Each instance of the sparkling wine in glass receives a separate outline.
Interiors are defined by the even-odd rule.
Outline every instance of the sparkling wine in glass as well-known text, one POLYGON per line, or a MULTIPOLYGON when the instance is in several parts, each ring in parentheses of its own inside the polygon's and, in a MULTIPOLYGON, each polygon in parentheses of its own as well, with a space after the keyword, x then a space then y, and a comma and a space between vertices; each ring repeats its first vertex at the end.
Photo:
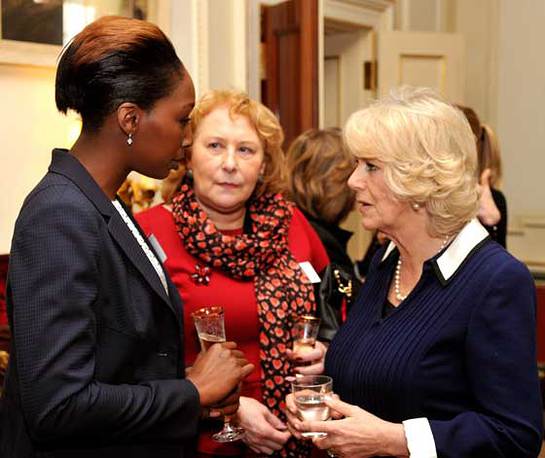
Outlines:
POLYGON ((201 333, 203 334, 199 334, 199 340, 202 352, 203 351, 207 351, 213 344, 218 343, 222 343, 226 341, 226 339, 221 337, 206 333, 201 333))
MULTIPOLYGON (((325 397, 332 393, 332 379, 328 376, 319 375, 317 376, 299 376, 292 381, 292 391, 295 403, 298 409, 298 415, 301 420, 306 421, 327 421, 330 417, 330 409, 325 403, 325 397)), ((303 432, 302 437, 323 437, 327 435, 325 432, 303 432)))
POLYGON ((293 351, 296 358, 304 355, 314 350, 320 324, 320 318, 309 315, 302 315, 297 318, 293 328, 293 351))
MULTIPOLYGON (((218 306, 202 307, 191 314, 196 328, 202 352, 207 351, 213 344, 225 342, 226 338, 224 320, 224 312, 222 307, 218 306)), ((219 432, 213 435, 213 439, 219 442, 232 442, 241 439, 244 434, 244 429, 238 426, 231 424, 231 416, 225 415, 223 429, 219 432)))

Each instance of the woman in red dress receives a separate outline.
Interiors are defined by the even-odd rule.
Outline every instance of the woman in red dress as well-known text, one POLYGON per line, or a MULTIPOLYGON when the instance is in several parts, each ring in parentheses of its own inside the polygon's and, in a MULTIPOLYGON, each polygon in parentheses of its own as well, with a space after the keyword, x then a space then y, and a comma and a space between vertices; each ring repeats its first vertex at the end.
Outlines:
POLYGON ((320 273, 328 263, 328 257, 316 233, 295 205, 283 197, 285 186, 284 170, 283 133, 276 117, 263 105, 236 91, 211 91, 199 101, 191 116, 193 143, 191 151, 186 152, 186 172, 174 196, 167 203, 136 215, 141 226, 156 248, 181 295, 184 303, 186 364, 191 365, 200 350, 190 314, 202 306, 219 305, 224 306, 227 338, 235 341, 256 368, 243 384, 236 421, 245 429, 244 443, 218 444, 209 437, 221 427, 216 423, 202 426, 198 448, 200 456, 251 456, 255 453, 282 456, 309 456, 309 445, 291 439, 283 420, 284 398, 290 387, 285 378, 297 371, 303 373, 321 373, 325 347, 321 344, 303 359, 311 361, 310 366, 295 367, 290 351, 293 316, 315 313, 314 292, 307 266, 320 273))

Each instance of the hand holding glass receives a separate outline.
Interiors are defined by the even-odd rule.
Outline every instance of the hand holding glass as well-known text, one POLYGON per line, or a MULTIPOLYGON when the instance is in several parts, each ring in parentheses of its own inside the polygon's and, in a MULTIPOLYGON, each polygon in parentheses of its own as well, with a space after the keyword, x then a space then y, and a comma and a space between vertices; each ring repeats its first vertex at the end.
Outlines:
MULTIPOLYGON (((325 396, 332 394, 332 379, 328 376, 318 375, 316 376, 298 376, 292 383, 292 391, 294 398, 295 405, 297 406, 299 418, 303 421, 324 421, 330 419, 330 410, 325 401, 325 396)), ((325 437, 327 434, 323 432, 304 432, 300 434, 304 437, 325 437)))
MULTIPOLYGON (((219 343, 226 342, 224 319, 224 312, 222 307, 218 306, 204 307, 196 311, 191 314, 194 322, 199 339, 202 353, 206 351, 214 344, 219 343)), ((243 429, 230 423, 231 417, 226 415, 224 417, 224 426, 221 431, 213 435, 213 439, 219 442, 232 442, 241 439, 245 433, 243 429)))

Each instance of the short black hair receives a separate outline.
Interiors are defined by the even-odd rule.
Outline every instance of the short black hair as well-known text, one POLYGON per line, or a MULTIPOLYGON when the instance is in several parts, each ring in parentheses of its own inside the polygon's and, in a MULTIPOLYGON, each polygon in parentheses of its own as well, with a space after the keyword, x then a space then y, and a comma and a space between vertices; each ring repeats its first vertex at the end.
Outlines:
POLYGON ((55 97, 58 111, 66 113, 70 108, 81 115, 84 130, 99 129, 109 114, 115 111, 122 102, 132 102, 145 110, 150 110, 157 101, 171 93, 177 81, 184 76, 185 70, 171 42, 157 26, 146 21, 116 16, 104 16, 85 27, 63 50, 58 66, 56 76, 55 97))

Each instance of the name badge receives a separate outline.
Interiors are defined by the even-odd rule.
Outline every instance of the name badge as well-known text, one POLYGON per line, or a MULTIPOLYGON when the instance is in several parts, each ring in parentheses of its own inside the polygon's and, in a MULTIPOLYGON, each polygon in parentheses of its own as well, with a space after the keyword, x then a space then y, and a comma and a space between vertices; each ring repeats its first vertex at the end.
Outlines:
POLYGON ((301 268, 311 283, 319 283, 321 280, 319 276, 316 272, 311 263, 307 261, 299 263, 299 264, 301 268))
POLYGON ((164 251, 162 247, 157 239, 154 234, 150 234, 148 238, 149 241, 159 258, 159 260, 162 264, 167 258, 166 254, 164 251))

